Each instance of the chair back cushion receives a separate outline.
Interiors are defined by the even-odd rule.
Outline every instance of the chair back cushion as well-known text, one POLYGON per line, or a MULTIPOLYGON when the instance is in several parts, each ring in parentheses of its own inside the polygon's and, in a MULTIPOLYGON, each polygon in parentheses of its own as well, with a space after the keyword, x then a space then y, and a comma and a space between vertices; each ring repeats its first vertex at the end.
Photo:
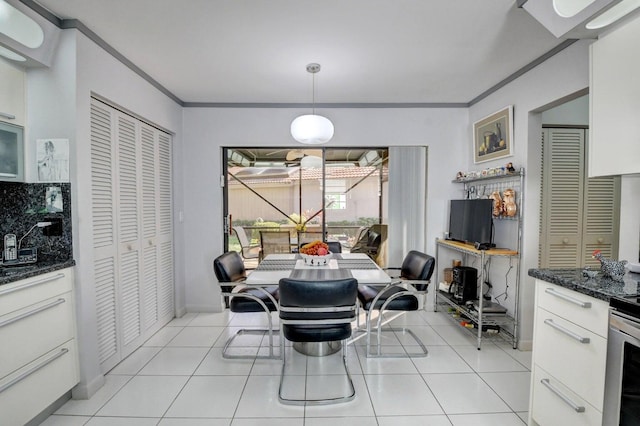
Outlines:
MULTIPOLYGON (((411 250, 404 259, 401 267, 400 276, 405 279, 426 281, 430 280, 434 270, 435 264, 435 259, 431 256, 415 250, 411 250)), ((422 291, 426 290, 428 286, 427 284, 417 284, 415 286, 417 290, 422 291)))
MULTIPOLYGON (((240 255, 236 251, 231 251, 223 254, 216 258, 213 263, 214 272, 219 282, 236 282, 244 280, 247 276, 243 261, 240 255)), ((222 286, 223 291, 231 291, 232 286, 226 286, 222 286)))
POLYGON ((354 307, 357 294, 357 280, 352 278, 335 280, 319 281, 308 281, 285 278, 280 280, 279 284, 280 318, 287 320, 313 320, 314 324, 282 324, 283 332, 288 340, 300 342, 320 342, 347 339, 351 334, 351 325, 349 321, 355 318, 355 310, 333 312, 331 308, 338 307, 354 307), (310 312, 294 312, 286 311, 286 307, 299 308, 328 308, 325 310, 310 312), (345 324, 322 324, 324 319, 345 319, 345 324))
POLYGON ((355 318, 355 306, 358 287, 358 282, 355 278, 321 281, 309 281, 284 278, 280 280, 279 290, 280 302, 280 317, 284 320, 302 320, 313 321, 313 324, 289 324, 282 322, 281 327, 285 338, 293 342, 326 342, 346 339, 351 336, 351 320, 355 318), (317 308, 312 312, 291 312, 286 310, 287 307, 292 308, 317 308), (344 319, 345 323, 335 324, 327 324, 322 321, 330 319, 344 319), (332 311, 336 307, 350 307, 354 309, 346 311, 332 311))
POLYGON ((325 243, 329 246, 330 253, 341 253, 342 251, 342 246, 339 241, 329 241, 325 243))

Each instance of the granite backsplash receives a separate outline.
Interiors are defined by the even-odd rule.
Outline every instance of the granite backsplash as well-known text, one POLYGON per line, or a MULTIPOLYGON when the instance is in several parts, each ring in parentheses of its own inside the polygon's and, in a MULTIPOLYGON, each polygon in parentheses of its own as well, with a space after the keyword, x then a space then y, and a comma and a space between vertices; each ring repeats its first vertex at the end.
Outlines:
POLYGON ((13 233, 19 239, 27 233, 31 227, 40 222, 48 221, 53 218, 62 219, 62 236, 45 236, 42 228, 36 227, 22 242, 22 247, 36 247, 38 251, 38 259, 44 261, 64 261, 72 259, 72 231, 70 183, 24 183, 0 182, 0 245, 4 251, 4 234, 13 233))

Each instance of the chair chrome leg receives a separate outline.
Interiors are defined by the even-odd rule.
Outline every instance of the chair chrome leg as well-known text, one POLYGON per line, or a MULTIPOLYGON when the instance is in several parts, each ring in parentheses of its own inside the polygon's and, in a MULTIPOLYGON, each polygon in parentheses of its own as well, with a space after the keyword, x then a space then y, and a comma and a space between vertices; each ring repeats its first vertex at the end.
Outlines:
POLYGON ((349 402, 355 398, 355 389, 352 378, 347 365, 347 339, 342 341, 342 359, 348 382, 350 389, 348 395, 330 398, 316 399, 296 399, 286 398, 282 395, 284 378, 286 369, 286 353, 284 347, 284 337, 282 332, 280 333, 281 339, 280 345, 282 356, 282 367, 278 395, 278 399, 282 404, 289 405, 306 405, 311 406, 322 405, 326 405, 338 403, 349 402))
POLYGON ((279 355, 274 354, 273 335, 274 332, 279 332, 279 329, 274 329, 273 327, 271 313, 266 311, 268 323, 268 329, 240 329, 226 341, 222 351, 222 357, 226 359, 281 359, 282 353, 279 355), (242 335, 263 335, 268 334, 269 344, 269 355, 260 355, 258 350, 258 354, 254 355, 229 355, 227 352, 235 338, 242 335))
POLYGON ((413 331, 405 327, 390 327, 383 330, 382 325, 383 311, 379 311, 376 327, 372 330, 371 323, 371 310, 368 310, 366 315, 367 325, 367 337, 365 354, 367 358, 397 358, 420 357, 425 357, 428 355, 428 351, 425 345, 413 331), (382 332, 400 332, 408 334, 416 341, 421 350, 420 352, 412 353, 407 352, 403 353, 383 354, 382 349, 382 332), (375 352, 372 352, 371 337, 372 331, 376 332, 376 339, 375 352))

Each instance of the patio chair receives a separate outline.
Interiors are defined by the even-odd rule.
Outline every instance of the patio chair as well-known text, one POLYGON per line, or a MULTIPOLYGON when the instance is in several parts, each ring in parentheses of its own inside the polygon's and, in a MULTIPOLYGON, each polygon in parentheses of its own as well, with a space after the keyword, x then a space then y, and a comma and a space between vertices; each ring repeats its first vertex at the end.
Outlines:
POLYGON ((350 253, 364 253, 368 255, 371 259, 375 260, 379 250, 382 238, 381 234, 370 228, 369 228, 360 234, 359 240, 357 240, 356 244, 351 248, 350 253))
POLYGON ((267 255, 272 254, 291 253, 291 248, 290 235, 289 231, 260 231, 261 249, 259 258, 261 262, 267 255))
POLYGON ((367 343, 366 357, 412 357, 426 356, 428 352, 424 344, 409 328, 382 328, 382 321, 385 311, 417 311, 420 305, 418 297, 425 297, 435 265, 435 260, 432 256, 413 250, 406 255, 400 268, 384 268, 387 270, 400 269, 399 277, 383 288, 377 288, 372 286, 362 285, 358 287, 358 297, 361 305, 366 311, 366 337, 367 343), (407 333, 416 341, 421 350, 417 353, 396 354, 386 355, 382 354, 381 333, 387 331, 407 333), (376 327, 372 328, 371 314, 377 310, 378 314, 376 327), (372 332, 376 333, 375 351, 371 351, 371 342, 372 332))
POLYGON ((229 300, 228 307, 230 311, 236 313, 263 312, 267 315, 268 329, 241 329, 228 339, 222 351, 223 358, 281 358, 274 354, 273 333, 280 331, 273 328, 271 313, 278 310, 277 296, 278 286, 259 287, 245 287, 239 286, 247 277, 243 261, 238 253, 234 251, 230 251, 218 256, 213 262, 214 272, 219 282, 222 295, 229 300), (269 344, 269 355, 231 355, 227 352, 235 338, 244 334, 257 334, 261 335, 268 334, 269 344))
POLYGON ((320 281, 307 281, 284 278, 279 281, 280 307, 280 349, 283 363, 278 394, 279 401, 284 404, 295 405, 319 405, 351 401, 355 396, 355 390, 352 379, 347 366, 347 339, 352 335, 352 327, 351 323, 355 318, 358 281, 354 278, 320 281), (283 384, 285 376, 286 362, 286 352, 284 348, 285 339, 294 342, 315 342, 320 343, 341 341, 342 359, 349 388, 347 394, 317 398, 307 398, 308 390, 303 391, 306 397, 298 399, 283 397, 283 384))
POLYGON ((259 244, 252 245, 249 238, 247 236, 243 227, 241 226, 233 226, 233 231, 236 235, 241 246, 241 254, 244 259, 254 259, 258 258, 261 248, 259 244))

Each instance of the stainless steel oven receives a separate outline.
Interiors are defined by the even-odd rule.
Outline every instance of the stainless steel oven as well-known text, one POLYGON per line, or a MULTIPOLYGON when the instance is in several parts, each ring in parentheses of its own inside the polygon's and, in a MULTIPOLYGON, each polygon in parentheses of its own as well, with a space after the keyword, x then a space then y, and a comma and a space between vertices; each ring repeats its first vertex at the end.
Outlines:
POLYGON ((612 298, 610 303, 611 307, 610 313, 605 388, 605 400, 603 412, 603 425, 640 425, 640 305, 636 299, 624 299, 612 298))

